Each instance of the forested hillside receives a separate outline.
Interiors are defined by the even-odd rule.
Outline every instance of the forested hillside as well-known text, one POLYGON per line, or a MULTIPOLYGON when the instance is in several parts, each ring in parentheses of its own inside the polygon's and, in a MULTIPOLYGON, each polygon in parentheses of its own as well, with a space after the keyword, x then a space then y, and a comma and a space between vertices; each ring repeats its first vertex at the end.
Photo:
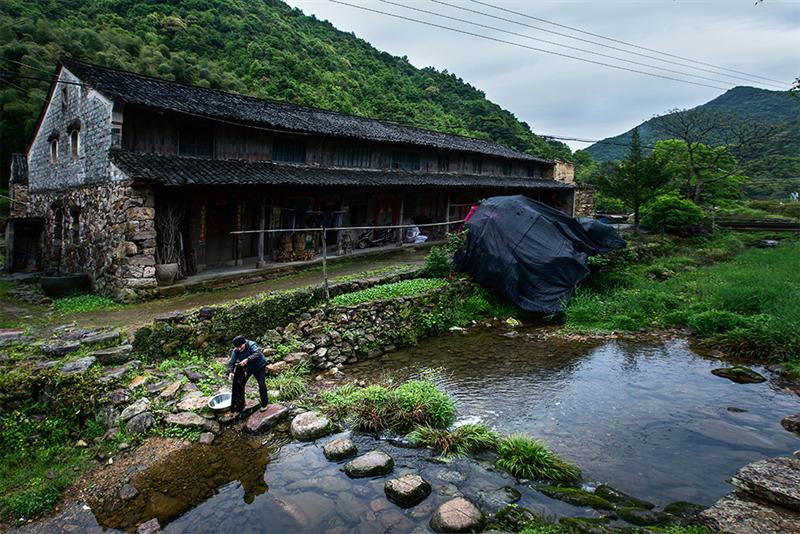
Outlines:
MULTIPOLYGON (((759 143, 758 150, 741 157, 743 170, 751 180, 743 188, 749 196, 781 196, 800 187, 800 98, 793 97, 788 92, 772 91, 748 87, 737 87, 695 109, 726 113, 745 124, 766 123, 771 125, 768 136, 759 143)), ((603 140, 586 149, 596 161, 617 161, 626 157, 628 152, 627 146, 631 137, 632 129, 620 135, 603 140)), ((643 146, 650 146, 667 137, 655 127, 655 120, 651 119, 639 125, 638 130, 643 146)))
POLYGON ((367 42, 276 0, 195 0, 176 2, 161 0, 60 0, 56 1, 4 0, 0 6, 0 63, 5 81, 0 88, 3 154, 24 149, 48 89, 47 82, 22 77, 49 78, 57 59, 63 55, 163 78, 399 122, 459 134, 493 140, 513 148, 545 157, 570 157, 567 145, 548 142, 533 134, 528 125, 485 98, 485 94, 453 74, 429 68, 417 69, 406 60, 378 51, 367 42))

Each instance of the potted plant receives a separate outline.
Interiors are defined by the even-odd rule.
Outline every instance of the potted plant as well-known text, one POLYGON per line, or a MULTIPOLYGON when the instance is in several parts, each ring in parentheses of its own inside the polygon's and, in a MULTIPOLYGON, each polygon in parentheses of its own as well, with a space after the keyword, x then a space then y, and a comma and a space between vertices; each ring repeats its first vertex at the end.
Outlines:
POLYGON ((172 203, 164 203, 156 212, 157 243, 155 268, 158 285, 171 285, 180 274, 180 259, 182 247, 182 238, 179 227, 184 217, 184 209, 172 203))

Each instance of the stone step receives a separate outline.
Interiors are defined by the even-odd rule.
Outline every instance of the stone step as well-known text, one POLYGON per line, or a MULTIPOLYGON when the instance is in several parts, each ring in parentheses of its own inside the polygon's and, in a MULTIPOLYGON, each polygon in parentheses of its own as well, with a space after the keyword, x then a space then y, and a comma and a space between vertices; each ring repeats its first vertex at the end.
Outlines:
POLYGON ((245 425, 245 429, 251 433, 258 433, 271 428, 288 415, 288 410, 285 406, 278 404, 270 404, 265 411, 255 411, 248 419, 245 425))
POLYGON ((796 512, 800 512, 800 459, 789 457, 777 457, 760 461, 744 466, 731 479, 732 484, 741 490, 757 498, 789 509, 796 512))
POLYGON ((752 500, 746 495, 738 493, 733 493, 721 499, 713 506, 700 514, 699 519, 715 531, 723 532, 731 534, 784 534, 792 532, 800 532, 800 514, 783 508, 773 507, 763 503, 752 500))
POLYGON ((115 365, 124 363, 129 360, 132 350, 132 346, 128 344, 117 346, 104 349, 93 352, 91 355, 98 359, 103 365, 115 365))

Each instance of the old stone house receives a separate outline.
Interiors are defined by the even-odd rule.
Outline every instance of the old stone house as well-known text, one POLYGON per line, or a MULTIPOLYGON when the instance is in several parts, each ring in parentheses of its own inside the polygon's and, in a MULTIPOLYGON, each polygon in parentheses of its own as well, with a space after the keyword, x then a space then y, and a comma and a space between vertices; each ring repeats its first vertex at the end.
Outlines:
MULTIPOLYGON (((47 272, 85 272, 91 276, 96 291, 125 301, 156 293, 155 265, 170 256, 165 240, 188 275, 232 265, 259 265, 278 260, 288 239, 278 234, 234 234, 241 230, 287 229, 436 222, 460 219, 472 203, 491 195, 522 193, 573 214, 576 201, 571 165, 539 158, 486 141, 162 80, 66 59, 59 66, 26 156, 26 172, 18 171, 15 185, 26 198, 24 212, 15 213, 14 222, 28 234, 39 233, 40 268, 47 272), (175 231, 170 237, 163 232, 169 223, 175 231)), ((341 233, 331 232, 326 243, 336 243, 341 233)), ((308 249, 319 250, 318 231, 308 249)), ((430 228, 425 231, 435 238, 444 228, 430 228)))

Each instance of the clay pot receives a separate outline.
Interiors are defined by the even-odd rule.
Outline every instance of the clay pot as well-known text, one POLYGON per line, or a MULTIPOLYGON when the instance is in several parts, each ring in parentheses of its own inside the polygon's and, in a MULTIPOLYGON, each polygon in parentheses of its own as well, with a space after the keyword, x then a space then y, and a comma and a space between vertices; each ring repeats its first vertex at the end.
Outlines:
POLYGON ((170 263, 166 264, 155 264, 155 273, 157 281, 159 285, 169 285, 173 284, 178 273, 179 269, 178 263, 170 263))

